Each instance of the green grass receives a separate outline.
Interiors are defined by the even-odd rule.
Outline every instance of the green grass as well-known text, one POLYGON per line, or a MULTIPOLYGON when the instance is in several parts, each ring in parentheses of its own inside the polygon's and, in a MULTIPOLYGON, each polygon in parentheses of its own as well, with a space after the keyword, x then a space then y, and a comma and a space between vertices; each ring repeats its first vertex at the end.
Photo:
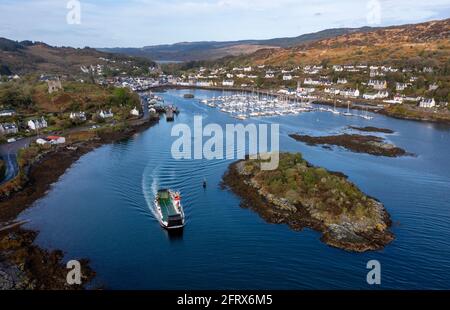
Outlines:
POLYGON ((251 173, 258 183, 268 192, 280 198, 285 198, 293 205, 314 201, 314 207, 321 212, 332 221, 336 218, 343 214, 352 218, 372 217, 370 203, 368 206, 368 198, 353 184, 347 180, 344 176, 332 173, 322 168, 310 166, 302 157, 301 154, 282 153, 280 156, 280 161, 278 169, 271 171, 259 171, 259 161, 247 161, 244 168, 247 173, 251 173))

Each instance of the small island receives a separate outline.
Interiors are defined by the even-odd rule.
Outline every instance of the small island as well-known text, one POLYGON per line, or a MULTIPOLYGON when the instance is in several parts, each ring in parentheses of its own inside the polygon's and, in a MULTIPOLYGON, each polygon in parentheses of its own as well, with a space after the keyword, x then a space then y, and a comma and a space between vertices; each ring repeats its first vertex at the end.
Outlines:
POLYGON ((369 135, 350 134, 346 134, 327 136, 318 136, 316 137, 307 135, 293 134, 288 135, 297 141, 303 142, 311 146, 322 145, 329 146, 331 145, 340 146, 357 153, 364 153, 377 156, 396 157, 404 156, 409 154, 405 150, 387 142, 381 137, 369 135))
POLYGON ((331 246, 353 252, 362 252, 382 249, 395 238, 390 229, 392 223, 389 215, 381 203, 363 193, 341 173, 330 172, 324 169, 313 166, 303 159, 301 154, 281 153, 279 168, 272 171, 260 171, 260 160, 242 160, 231 164, 223 179, 223 184, 243 199, 242 206, 254 210, 269 223, 286 224, 291 228, 299 231, 305 228, 310 228, 322 233, 322 241, 331 246))

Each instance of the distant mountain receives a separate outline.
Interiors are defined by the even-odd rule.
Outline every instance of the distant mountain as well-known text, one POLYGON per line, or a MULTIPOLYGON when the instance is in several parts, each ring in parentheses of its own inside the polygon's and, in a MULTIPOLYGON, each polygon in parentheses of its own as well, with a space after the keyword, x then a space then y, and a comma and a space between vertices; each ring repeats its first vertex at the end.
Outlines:
POLYGON ((117 73, 125 70, 132 71, 134 66, 141 68, 147 68, 156 64, 145 58, 137 58, 121 55, 101 52, 91 48, 85 48, 81 49, 66 47, 54 47, 42 42, 23 41, 19 42, 0 37, 0 74, 8 75, 12 73, 21 75, 28 73, 48 73, 63 75, 67 74, 74 75, 81 73, 81 66, 88 67, 92 65, 105 64, 109 64, 109 67, 115 67, 117 73))
POLYGON ((346 34, 368 32, 377 28, 364 27, 362 28, 343 28, 324 30, 316 33, 306 34, 295 37, 278 38, 265 40, 249 40, 218 42, 214 41, 194 42, 183 42, 170 45, 164 45, 148 46, 141 48, 98 48, 99 51, 125 54, 131 56, 145 57, 159 61, 185 61, 208 60, 213 60, 229 56, 247 55, 262 49, 266 49, 285 48, 295 46, 300 44, 333 37, 346 34))

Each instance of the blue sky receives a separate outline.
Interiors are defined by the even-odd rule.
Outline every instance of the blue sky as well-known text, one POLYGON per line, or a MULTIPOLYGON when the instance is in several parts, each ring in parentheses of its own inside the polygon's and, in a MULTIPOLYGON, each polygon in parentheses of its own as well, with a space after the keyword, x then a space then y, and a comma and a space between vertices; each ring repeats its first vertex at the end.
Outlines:
POLYGON ((330 28, 344 27, 377 26, 413 23, 450 17, 450 0, 430 0, 426 1, 408 0, 318 0, 311 1, 297 0, 117 0, 78 0, 81 4, 81 24, 71 25, 66 22, 68 0, 0 0, 0 36, 16 40, 40 40, 56 46, 93 47, 137 47, 186 41, 257 39, 294 36, 330 28), (379 23, 369 23, 367 17, 370 11, 368 7, 369 1, 378 1, 381 8, 379 23))

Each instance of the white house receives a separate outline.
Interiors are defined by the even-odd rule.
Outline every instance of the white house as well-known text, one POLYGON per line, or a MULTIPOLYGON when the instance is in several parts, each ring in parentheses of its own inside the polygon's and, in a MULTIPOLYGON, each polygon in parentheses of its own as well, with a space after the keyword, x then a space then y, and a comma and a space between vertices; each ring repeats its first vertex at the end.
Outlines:
POLYGON ((342 66, 340 65, 334 65, 333 68, 334 71, 337 72, 342 72, 344 70, 342 66))
POLYGON ((389 92, 387 91, 378 91, 378 98, 383 99, 388 98, 389 96, 389 92))
POLYGON ((315 92, 315 88, 310 87, 308 88, 299 87, 297 88, 297 92, 299 95, 303 95, 305 96, 310 94, 314 92, 315 92))
POLYGON ((0 117, 13 116, 15 115, 15 111, 13 110, 3 110, 1 111, 0 112, 0 117))
POLYGON ((339 78, 337 81, 338 84, 347 84, 348 82, 346 78, 339 78))
POLYGON ((234 85, 234 81, 232 80, 225 80, 222 82, 222 86, 224 86, 233 87, 234 85))
POLYGON ((139 116, 140 114, 139 110, 135 107, 130 111, 130 114, 133 116, 139 116))
POLYGON ((402 91, 406 89, 409 85, 406 83, 398 83, 397 81, 396 86, 396 90, 398 91, 402 91))
POLYGON ((379 80, 369 80, 368 85, 373 87, 374 89, 378 90, 382 90, 387 88, 387 83, 384 79, 383 81, 379 80))
POLYGON ((424 108, 432 108, 436 106, 436 102, 435 102, 434 98, 430 99, 425 98, 419 103, 419 107, 424 108))
POLYGON ((369 74, 371 78, 375 77, 379 75, 379 72, 376 70, 370 70, 370 74, 369 74))
POLYGON ((434 83, 430 85, 429 86, 429 91, 433 91, 438 89, 439 87, 439 85, 435 83, 434 83))
POLYGON ((40 138, 39 137, 36 141, 36 143, 40 145, 44 145, 48 143, 48 141, 44 139, 40 138))
POLYGON ((213 82, 211 81, 197 81, 196 84, 197 87, 209 87, 213 86, 213 82))
POLYGON ((18 133, 18 129, 16 125, 17 124, 11 123, 4 123, 0 124, 0 135, 3 135, 14 134, 18 133))
POLYGON ((356 98, 360 96, 360 91, 357 89, 346 89, 342 91, 341 90, 340 94, 345 97, 349 97, 356 98))
POLYGON ((416 97, 406 96, 402 99, 405 101, 415 102, 419 102, 422 98, 420 97, 416 97))
POLYGON ((49 136, 46 138, 38 138, 36 141, 37 144, 42 145, 50 144, 53 145, 63 144, 67 142, 66 141, 65 137, 57 136, 49 136))
POLYGON ((363 94, 363 98, 367 100, 371 100, 382 99, 387 98, 389 95, 390 94, 386 91, 379 91, 376 93, 369 93, 363 94))
POLYGON ((396 103, 403 103, 404 97, 397 94, 396 97, 395 95, 393 101, 396 103))
POLYGON ((30 129, 33 130, 37 130, 48 127, 47 121, 42 117, 41 119, 35 119, 29 120, 27 124, 30 129))
POLYGON ((104 119, 108 118, 112 118, 114 115, 111 110, 111 109, 108 111, 101 110, 99 113, 99 116, 104 119))
POLYGON ((71 112, 69 117, 70 117, 71 120, 73 120, 86 121, 86 117, 85 112, 71 112))
POLYGON ((65 137, 57 136, 49 136, 46 139, 50 144, 54 145, 58 144, 62 144, 66 143, 66 141, 65 137))
POLYGON ((245 67, 244 70, 244 72, 251 72, 252 71, 252 67, 250 65, 249 67, 245 67))
POLYGON ((338 95, 340 94, 340 90, 335 88, 326 88, 325 87, 324 92, 327 93, 334 95, 338 95))
POLYGON ((272 73, 266 73, 265 78, 267 79, 271 79, 275 77, 276 76, 272 73))
POLYGON ((367 93, 363 94, 363 99, 370 100, 374 100, 378 98, 377 94, 375 93, 367 93))
POLYGON ((284 75, 283 76, 283 81, 288 81, 292 80, 292 75, 288 74, 284 75))
POLYGON ((304 84, 307 85, 319 85, 322 83, 318 80, 314 80, 311 78, 305 78, 304 80, 304 84))

